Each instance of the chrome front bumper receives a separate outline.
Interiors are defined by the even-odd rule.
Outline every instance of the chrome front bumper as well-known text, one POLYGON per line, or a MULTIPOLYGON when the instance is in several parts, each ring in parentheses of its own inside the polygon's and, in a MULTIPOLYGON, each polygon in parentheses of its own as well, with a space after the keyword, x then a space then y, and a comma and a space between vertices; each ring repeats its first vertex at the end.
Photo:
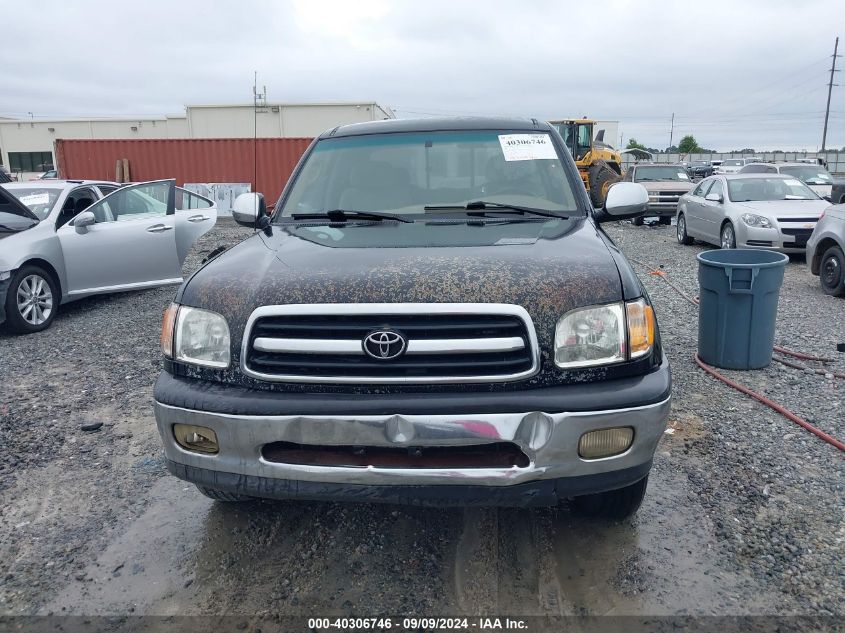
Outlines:
POLYGON ((623 409, 582 412, 425 415, 289 416, 258 416, 211 413, 155 403, 155 416, 168 462, 185 468, 232 474, 240 477, 351 485, 396 486, 459 485, 500 487, 544 480, 598 475, 648 465, 665 428, 670 409, 670 397, 654 404, 623 409), (481 443, 514 442, 530 458, 526 467, 495 468, 437 469, 316 466, 269 462, 262 457, 262 446, 280 441, 319 446, 368 446, 391 447, 476 445, 481 443), (625 453, 608 458, 585 460, 578 455, 578 441, 585 432, 626 425, 634 429, 634 443, 625 453), (221 451, 213 455, 187 451, 176 443, 172 430, 175 423, 201 425, 215 430, 221 451))

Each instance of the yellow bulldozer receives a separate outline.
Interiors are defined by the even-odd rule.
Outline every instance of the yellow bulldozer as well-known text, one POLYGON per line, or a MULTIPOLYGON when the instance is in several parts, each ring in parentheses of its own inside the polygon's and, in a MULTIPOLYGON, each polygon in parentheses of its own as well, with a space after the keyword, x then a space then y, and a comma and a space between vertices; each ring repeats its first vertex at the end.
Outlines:
POLYGON ((594 206, 598 208, 603 206, 610 185, 620 180, 622 176, 622 162, 620 153, 603 140, 603 130, 599 130, 598 137, 594 138, 595 119, 567 119, 548 121, 560 134, 571 153, 575 161, 582 179, 594 206))

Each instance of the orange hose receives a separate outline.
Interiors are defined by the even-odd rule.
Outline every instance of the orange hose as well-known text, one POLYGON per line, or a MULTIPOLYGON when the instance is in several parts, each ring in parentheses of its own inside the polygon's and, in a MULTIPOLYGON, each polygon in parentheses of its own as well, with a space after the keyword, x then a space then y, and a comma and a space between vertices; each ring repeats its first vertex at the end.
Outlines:
POLYGON ((769 407, 825 441, 841 451, 845 452, 845 443, 824 432, 801 418, 791 411, 762 395, 726 377, 712 367, 703 362, 697 354, 694 355, 695 361, 704 371, 728 385, 741 392, 755 399, 769 407))

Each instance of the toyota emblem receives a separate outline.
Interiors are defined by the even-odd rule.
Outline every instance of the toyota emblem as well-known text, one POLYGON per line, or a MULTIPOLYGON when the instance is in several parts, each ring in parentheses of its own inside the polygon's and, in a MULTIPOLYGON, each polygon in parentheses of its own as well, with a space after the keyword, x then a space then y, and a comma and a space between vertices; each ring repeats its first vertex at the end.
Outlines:
POLYGON ((374 358, 381 360, 389 360, 394 359, 402 355, 406 347, 406 339, 400 334, 394 331, 388 330, 379 330, 371 333, 366 336, 362 342, 362 346, 365 353, 374 358))

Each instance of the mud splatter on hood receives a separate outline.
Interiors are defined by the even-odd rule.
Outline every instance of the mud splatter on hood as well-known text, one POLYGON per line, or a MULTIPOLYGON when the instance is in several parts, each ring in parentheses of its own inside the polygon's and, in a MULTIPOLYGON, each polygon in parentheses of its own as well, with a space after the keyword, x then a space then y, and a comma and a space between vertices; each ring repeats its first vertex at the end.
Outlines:
MULTIPOLYGON (((508 303, 523 306, 532 315, 543 352, 550 350, 555 324, 562 314, 576 307, 622 300, 622 290, 618 269, 592 222, 577 218, 552 237, 546 237, 474 246, 446 247, 347 247, 304 238, 301 230, 291 231, 274 227, 271 237, 260 233, 235 247, 199 271, 182 289, 179 300, 183 304, 210 309, 227 317, 235 349, 251 312, 257 307, 274 304, 312 303, 413 302, 459 302, 508 303)), ((377 232, 378 227, 360 229, 377 232)))

